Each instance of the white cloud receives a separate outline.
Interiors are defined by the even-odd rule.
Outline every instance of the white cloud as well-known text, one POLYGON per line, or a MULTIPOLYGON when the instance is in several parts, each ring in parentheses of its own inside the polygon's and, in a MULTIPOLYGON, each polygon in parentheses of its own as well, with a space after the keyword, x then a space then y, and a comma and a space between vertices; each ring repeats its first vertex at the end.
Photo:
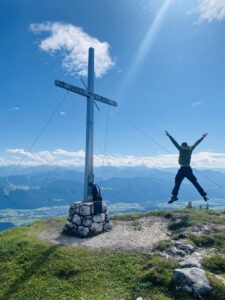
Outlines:
POLYGON ((45 22, 43 23, 37 23, 31 24, 29 28, 33 33, 38 34, 45 32, 49 33, 50 36, 42 40, 39 45, 40 49, 50 54, 54 54, 57 52, 61 54, 63 58, 62 65, 69 73, 73 74, 77 74, 83 76, 87 76, 87 69, 88 51, 89 47, 93 47, 95 50, 95 71, 96 77, 101 77, 106 74, 109 69, 113 67, 115 63, 110 56, 109 51, 110 45, 106 42, 101 42, 96 38, 92 37, 83 31, 82 28, 75 26, 71 24, 55 22, 45 22))
POLYGON ((60 113, 61 116, 65 116, 66 114, 66 112, 62 111, 60 113))
POLYGON ((52 154, 58 156, 62 156, 75 158, 79 157, 77 158, 84 159, 85 157, 85 152, 82 150, 80 150, 76 152, 67 151, 62 149, 57 149, 51 153, 54 153, 52 154))
POLYGON ((199 21, 203 21, 205 20, 209 22, 214 21, 212 20, 222 21, 225 17, 225 0, 199 0, 198 4, 193 11, 194 12, 199 14, 199 21))
MULTIPOLYGON (((7 160, 0 156, 0 165, 9 165, 21 163, 21 165, 26 166, 51 165, 54 166, 71 166, 80 167, 84 166, 85 156, 85 152, 82 150, 76 152, 68 151, 61 149, 57 149, 53 151, 41 151, 32 153, 21 149, 10 149, 6 151, 14 156, 8 157, 7 160)), ((103 165, 108 166, 146 166, 152 168, 165 168, 178 167, 178 154, 163 154, 165 155, 147 156, 142 156, 126 155, 122 156, 118 155, 109 155, 105 156, 101 155, 94 155, 94 165, 98 167, 103 165)), ((193 154, 192 159, 192 165, 194 168, 211 169, 216 168, 225 169, 225 153, 203 152, 193 154)))
POLYGON ((201 101, 197 101, 192 103, 192 107, 195 107, 205 104, 201 101))
POLYGON ((31 166, 33 161, 34 165, 44 165, 50 163, 50 164, 54 163, 54 160, 55 158, 51 152, 47 151, 42 151, 34 153, 29 152, 24 150, 25 149, 19 149, 15 148, 17 149, 8 149, 7 151, 8 153, 12 153, 14 154, 14 159, 15 159, 19 160, 21 156, 21 158, 25 158, 27 159, 23 161, 22 164, 26 165, 26 163, 31 164, 31 166), (17 156, 15 156, 16 153, 17 156))

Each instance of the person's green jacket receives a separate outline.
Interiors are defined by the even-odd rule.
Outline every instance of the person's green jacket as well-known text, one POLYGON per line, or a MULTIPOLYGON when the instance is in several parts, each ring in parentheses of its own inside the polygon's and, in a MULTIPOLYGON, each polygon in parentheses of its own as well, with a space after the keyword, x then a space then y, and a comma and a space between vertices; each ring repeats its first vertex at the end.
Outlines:
POLYGON ((178 150, 179 152, 179 159, 178 161, 180 165, 185 166, 190 166, 192 152, 197 145, 204 139, 204 136, 203 136, 199 139, 191 146, 183 147, 177 143, 177 142, 173 137, 169 135, 169 137, 172 142, 178 150))

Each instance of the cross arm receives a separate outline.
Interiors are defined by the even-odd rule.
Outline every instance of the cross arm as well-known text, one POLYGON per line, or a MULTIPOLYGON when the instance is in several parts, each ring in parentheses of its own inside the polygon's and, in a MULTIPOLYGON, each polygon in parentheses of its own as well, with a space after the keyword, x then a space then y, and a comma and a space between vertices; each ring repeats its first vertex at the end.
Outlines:
POLYGON ((118 106, 118 103, 116 101, 112 100, 109 99, 104 97, 97 94, 93 94, 94 98, 94 100, 107 104, 113 106, 118 106))
POLYGON ((113 106, 118 106, 118 104, 116 101, 112 100, 109 99, 94 93, 89 92, 89 91, 74 85, 69 84, 65 82, 59 80, 55 80, 55 85, 70 91, 81 95, 84 96, 89 97, 93 97, 94 100, 107 104, 113 106))
POLYGON ((55 80, 55 85, 70 91, 73 92, 74 92, 83 96, 84 96, 88 97, 89 95, 88 96, 88 91, 84 89, 74 85, 69 84, 65 82, 59 80, 55 80))

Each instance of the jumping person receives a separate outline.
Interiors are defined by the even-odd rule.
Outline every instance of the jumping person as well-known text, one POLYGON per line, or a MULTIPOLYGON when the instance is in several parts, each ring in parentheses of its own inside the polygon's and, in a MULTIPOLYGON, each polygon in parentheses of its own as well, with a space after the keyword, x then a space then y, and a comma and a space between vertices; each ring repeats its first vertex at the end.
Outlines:
POLYGON ((205 201, 208 201, 207 193, 206 193, 197 181, 197 180, 193 173, 192 169, 190 165, 191 160, 191 156, 194 149, 207 135, 207 133, 203 134, 201 138, 196 141, 192 146, 190 146, 185 142, 183 142, 180 146, 177 142, 168 132, 169 131, 165 131, 166 136, 167 135, 178 150, 179 152, 179 162, 180 168, 177 173, 175 179, 175 185, 172 191, 172 194, 171 198, 168 203, 173 203, 173 202, 178 200, 178 197, 177 197, 180 186, 182 182, 185 177, 193 184, 205 201))

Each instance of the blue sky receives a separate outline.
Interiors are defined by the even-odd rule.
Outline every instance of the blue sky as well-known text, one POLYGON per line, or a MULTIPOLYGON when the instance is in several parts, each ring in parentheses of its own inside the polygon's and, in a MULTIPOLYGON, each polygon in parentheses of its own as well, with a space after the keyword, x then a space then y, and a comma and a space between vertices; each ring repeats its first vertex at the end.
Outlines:
POLYGON ((0 165, 16 163, 27 165, 51 164, 56 165, 83 165, 85 138, 86 100, 81 96, 64 91, 54 85, 54 80, 58 79, 83 87, 80 77, 86 82, 86 65, 89 46, 95 46, 95 65, 96 69, 95 92, 119 102, 118 108, 111 108, 99 103, 100 111, 95 110, 95 164, 128 165, 145 165, 151 167, 171 167, 177 164, 177 153, 164 133, 167 129, 179 142, 186 141, 192 143, 205 132, 210 133, 198 147, 193 158, 193 165, 200 168, 225 168, 225 141, 224 136, 225 120, 224 116, 225 106, 225 0, 197 0, 193 1, 169 0, 54 0, 43 1, 13 0, 1 0, 0 5, 1 47, 1 57, 0 124, 1 128, 0 165), (64 101, 52 118, 52 114, 64 96, 64 101), (51 120, 45 129, 45 123, 51 118, 51 120))

